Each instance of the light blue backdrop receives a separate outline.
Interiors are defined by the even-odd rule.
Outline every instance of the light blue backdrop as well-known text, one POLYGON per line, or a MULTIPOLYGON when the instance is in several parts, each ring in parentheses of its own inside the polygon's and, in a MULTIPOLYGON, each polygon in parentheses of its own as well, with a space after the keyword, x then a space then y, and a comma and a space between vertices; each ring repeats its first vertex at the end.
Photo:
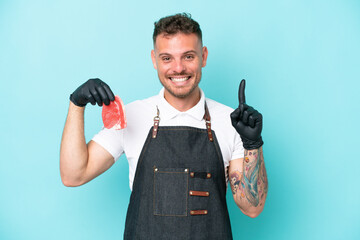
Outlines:
MULTIPOLYGON (((126 212, 130 191, 128 185, 128 165, 124 156, 108 171, 88 184, 75 188, 67 188, 62 185, 59 173, 59 152, 61 136, 67 112, 69 94, 89 78, 100 77, 127 103, 156 94, 161 87, 151 61, 153 22, 163 16, 185 11, 190 12, 201 25, 205 44, 209 50, 208 64, 204 70, 201 86, 206 96, 236 108, 238 83, 243 78, 247 79, 246 95, 248 103, 264 114, 264 152, 269 181, 269 192, 264 211, 258 218, 252 219, 242 214, 233 203, 231 193, 227 192, 234 239, 360 239, 359 143, 360 35, 360 2, 355 0, 288 1, 284 0, 260 1, 253 0, 211 1, 184 0, 180 1, 24 1, 0 0, 0 89, 1 94, 0 217, 0 240, 83 239, 122 239, 126 212)), ((90 106, 86 110, 85 130, 87 141, 102 127, 101 108, 90 106)))

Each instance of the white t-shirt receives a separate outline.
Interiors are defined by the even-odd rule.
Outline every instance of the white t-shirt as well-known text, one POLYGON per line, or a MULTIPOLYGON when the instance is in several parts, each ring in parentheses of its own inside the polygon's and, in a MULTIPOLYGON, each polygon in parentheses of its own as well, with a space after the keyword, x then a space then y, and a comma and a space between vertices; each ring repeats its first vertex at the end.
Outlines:
POLYGON ((153 125, 154 118, 157 114, 157 106, 160 113, 160 119, 159 126, 188 126, 202 129, 206 129, 205 121, 203 118, 205 112, 204 107, 205 98, 211 118, 211 129, 215 132, 223 157, 226 179, 228 179, 227 174, 227 169, 231 160, 244 157, 244 149, 239 135, 233 127, 231 123, 230 115, 233 109, 210 99, 206 98, 201 89, 201 99, 194 107, 184 112, 178 111, 167 102, 164 97, 164 87, 158 95, 142 100, 135 101, 125 106, 125 110, 127 122, 127 127, 121 130, 109 129, 103 128, 99 133, 94 136, 92 140, 98 143, 104 148, 113 156, 115 161, 124 153, 129 161, 129 181, 131 191, 138 160, 142 149, 150 129, 153 125))

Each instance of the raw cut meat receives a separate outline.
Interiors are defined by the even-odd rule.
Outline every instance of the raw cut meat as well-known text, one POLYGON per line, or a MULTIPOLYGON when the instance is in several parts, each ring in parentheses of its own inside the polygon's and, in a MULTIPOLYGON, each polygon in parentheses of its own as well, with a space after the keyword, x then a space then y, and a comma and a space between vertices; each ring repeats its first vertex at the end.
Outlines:
POLYGON ((123 103, 120 97, 119 96, 115 96, 115 100, 110 102, 110 103, 107 107, 104 103, 102 109, 102 118, 104 125, 105 128, 110 129, 114 127, 117 130, 125 128, 127 125, 125 114, 125 111, 123 103))

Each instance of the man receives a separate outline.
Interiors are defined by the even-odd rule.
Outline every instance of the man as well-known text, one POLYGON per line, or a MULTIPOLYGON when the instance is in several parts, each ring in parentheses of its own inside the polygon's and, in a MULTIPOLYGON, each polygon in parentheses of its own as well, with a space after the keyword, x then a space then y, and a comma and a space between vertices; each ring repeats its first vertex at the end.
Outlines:
POLYGON ((207 98, 198 85, 201 79, 202 68, 206 66, 208 51, 202 43, 202 35, 199 24, 186 14, 177 14, 163 18, 156 22, 153 36, 154 48, 151 52, 152 61, 160 81, 164 87, 157 96, 131 103, 126 106, 127 128, 122 130, 102 129, 87 145, 84 137, 84 108, 87 103, 102 105, 114 100, 114 95, 108 85, 99 79, 91 79, 82 85, 71 94, 69 110, 61 143, 60 170, 63 183, 67 186, 79 186, 91 180, 105 171, 125 152, 129 162, 129 178, 132 191, 126 221, 124 239, 232 239, 230 223, 226 202, 226 184, 229 172, 231 187, 235 201, 243 213, 251 217, 256 217, 263 209, 267 191, 267 180, 262 151, 262 115, 245 103, 245 80, 241 82, 239 89, 239 107, 235 110, 207 98))

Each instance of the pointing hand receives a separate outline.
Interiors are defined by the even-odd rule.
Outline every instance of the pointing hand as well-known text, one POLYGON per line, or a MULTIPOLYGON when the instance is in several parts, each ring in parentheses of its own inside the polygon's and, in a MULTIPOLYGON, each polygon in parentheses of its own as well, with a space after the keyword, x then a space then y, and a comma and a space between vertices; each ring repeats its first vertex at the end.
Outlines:
POLYGON ((244 148, 248 150, 260 148, 264 144, 261 137, 262 125, 262 115, 256 110, 252 107, 246 104, 245 97, 245 80, 243 79, 240 84, 238 98, 239 96, 239 107, 232 112, 230 116, 233 126, 240 135, 243 142, 244 148))

